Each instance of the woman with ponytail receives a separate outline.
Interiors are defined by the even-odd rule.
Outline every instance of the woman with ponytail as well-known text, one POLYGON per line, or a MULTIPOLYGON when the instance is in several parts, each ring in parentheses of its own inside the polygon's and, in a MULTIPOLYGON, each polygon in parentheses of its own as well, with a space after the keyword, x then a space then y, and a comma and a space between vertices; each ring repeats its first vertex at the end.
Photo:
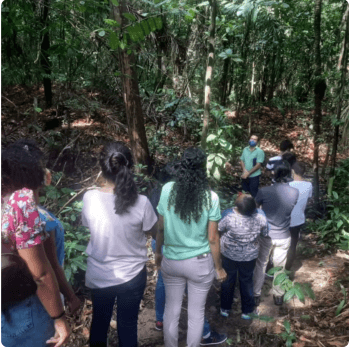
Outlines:
POLYGON ((146 234, 155 232, 157 218, 147 197, 138 194, 136 186, 132 176, 133 160, 130 150, 121 142, 115 142, 107 145, 103 148, 100 157, 100 163, 103 175, 106 180, 106 185, 102 188, 90 191, 85 194, 83 200, 82 221, 84 226, 89 228, 91 236, 86 252, 88 255, 86 277, 86 286, 90 288, 92 293, 93 313, 90 336, 90 346, 107 346, 107 334, 115 301, 117 298, 117 322, 119 343, 119 347, 137 347, 137 325, 139 306, 145 289, 147 276, 145 265, 147 261, 146 234))
POLYGON ((185 151, 177 172, 176 182, 170 182, 163 186, 162 192, 158 206, 159 218, 156 251, 155 255, 156 265, 161 268, 166 294, 164 320, 164 338, 166 347, 178 347, 178 326, 184 292, 187 285, 188 291, 188 324, 187 347, 198 347, 201 343, 204 321, 204 314, 206 298, 215 276, 221 282, 226 279, 226 273, 221 264, 220 248, 218 228, 218 222, 221 218, 219 199, 216 193, 210 190, 206 174, 206 155, 200 148, 190 148, 185 151), (164 243, 163 258, 161 252, 161 247, 164 243))

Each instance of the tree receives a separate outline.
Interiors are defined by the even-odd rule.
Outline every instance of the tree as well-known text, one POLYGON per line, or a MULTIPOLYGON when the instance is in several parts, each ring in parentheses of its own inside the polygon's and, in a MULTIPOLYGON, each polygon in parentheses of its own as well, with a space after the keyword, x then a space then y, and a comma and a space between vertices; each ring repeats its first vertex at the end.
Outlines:
MULTIPOLYGON (((128 51, 129 47, 124 48, 120 48, 119 52, 123 90, 123 97, 126 110, 128 129, 128 133, 130 140, 131 149, 133 153, 136 163, 150 166, 151 163, 145 129, 143 115, 135 65, 135 58, 133 50, 128 51)), ((126 24, 126 19, 125 14, 129 14, 128 13, 125 1, 121 0, 118 7, 112 4, 114 18, 120 25, 122 29, 126 24)))
POLYGON ((321 131, 320 127, 322 118, 322 110, 321 108, 324 91, 322 96, 322 86, 324 86, 325 82, 321 75, 322 74, 321 59, 320 45, 321 37, 321 20, 322 0, 315 0, 315 7, 314 29, 315 39, 314 49, 315 59, 315 80, 314 91, 315 103, 314 126, 314 156, 313 160, 314 182, 314 191, 315 201, 317 205, 319 202, 319 138, 321 131))
POLYGON ((201 146, 204 151, 206 148, 206 141, 208 132, 210 113, 210 102, 212 79, 213 69, 214 63, 215 41, 216 16, 217 10, 217 5, 216 0, 211 0, 209 1, 211 8, 211 21, 209 30, 208 49, 208 58, 207 65, 205 82, 204 101, 204 113, 202 133, 201 140, 201 146))

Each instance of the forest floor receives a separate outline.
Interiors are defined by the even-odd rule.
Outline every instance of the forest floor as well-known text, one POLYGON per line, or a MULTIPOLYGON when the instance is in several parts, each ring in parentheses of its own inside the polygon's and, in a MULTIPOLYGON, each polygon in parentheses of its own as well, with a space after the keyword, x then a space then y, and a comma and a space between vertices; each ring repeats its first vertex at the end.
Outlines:
MULTIPOLYGON (((81 192, 85 188, 100 183, 97 179, 99 171, 97 155, 103 143, 110 140, 121 140, 129 143, 126 131, 126 119, 122 99, 104 92, 83 90, 78 92, 68 91, 56 85, 53 105, 61 105, 34 113, 33 100, 37 98, 39 108, 43 109, 44 99, 43 89, 39 87, 13 86, 2 89, 2 147, 22 137, 32 137, 43 147, 48 163, 48 167, 54 171, 64 171, 64 176, 60 183, 81 192), (69 119, 69 128, 48 121, 58 119, 62 121, 69 119), (62 100, 71 100, 63 105, 62 100)), ((219 315, 220 285, 214 282, 207 301, 206 314, 212 329, 227 334, 228 340, 222 346, 262 347, 267 346, 272 347, 285 345, 279 334, 284 331, 283 321, 288 319, 297 338, 293 347, 315 346, 322 347, 334 346, 338 347, 347 346, 349 339, 349 307, 348 298, 339 316, 334 315, 338 306, 344 298, 340 287, 349 288, 349 251, 332 252, 324 249, 323 245, 319 245, 315 234, 306 232, 302 236, 298 250, 298 258, 293 267, 295 281, 301 283, 310 282, 316 295, 316 300, 306 299, 305 304, 295 300, 278 307, 273 304, 270 279, 265 281, 260 309, 261 315, 273 318, 272 322, 265 322, 261 320, 245 321, 240 318, 240 300, 238 291, 233 305, 232 314, 229 318, 224 318, 219 315)), ((310 173, 313 154, 313 145, 309 127, 312 122, 312 114, 307 115, 302 110, 288 110, 284 116, 275 108, 265 106, 258 109, 247 109, 236 119, 234 113, 227 112, 228 118, 235 122, 247 126, 247 112, 254 112, 253 123, 263 137, 260 146, 269 158, 278 154, 278 145, 282 138, 289 138, 293 141, 298 159, 308 164, 310 173)), ((155 330, 154 294, 155 287, 154 263, 152 252, 148 264, 148 281, 139 316, 139 347, 163 346, 163 333, 155 330)), ((69 317, 73 332, 67 347, 88 346, 89 328, 91 323, 92 307, 88 292, 82 284, 77 290, 84 304, 77 315, 69 317)), ((182 132, 170 129, 168 135, 162 139, 166 146, 177 146, 182 149, 195 144, 191 138, 184 141, 182 132)), ((180 321, 179 338, 179 346, 184 347, 186 343, 187 310, 185 297, 180 321)), ((327 144, 320 144, 320 153, 321 175, 327 167, 327 144)), ((115 314, 111 322, 109 337, 109 347, 117 346, 115 314)), ((235 162, 231 165, 231 185, 239 186, 239 172, 235 162)), ((155 161, 159 166, 169 161, 164 154, 154 153, 155 161)), ((338 159, 349 158, 348 148, 344 148, 338 155, 338 159)), ((262 186, 268 184, 268 179, 262 179, 262 186)), ((152 117, 146 117, 146 124, 151 123, 152 117)))

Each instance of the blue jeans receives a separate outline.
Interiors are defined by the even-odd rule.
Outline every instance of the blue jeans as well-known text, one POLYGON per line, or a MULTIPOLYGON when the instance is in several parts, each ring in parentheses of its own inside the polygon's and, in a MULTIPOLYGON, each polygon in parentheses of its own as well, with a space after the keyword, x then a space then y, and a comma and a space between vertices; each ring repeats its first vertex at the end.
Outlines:
MULTIPOLYGON (((155 297, 155 303, 156 321, 164 322, 163 321, 164 312, 165 306, 165 288, 162 275, 160 270, 159 269, 158 275, 158 279, 156 284, 155 297)), ((211 332, 211 329, 208 321, 206 317, 204 317, 204 321, 203 336, 209 335, 207 334, 211 332)), ((156 240, 152 239, 151 245, 153 250, 153 252, 155 252, 156 244, 156 240)))
POLYGON ((225 270, 227 274, 227 280, 221 284, 221 308, 230 311, 234 295, 235 284, 238 272, 239 281, 240 285, 241 305, 242 305, 241 309, 243 314, 248 314, 253 312, 255 304, 254 302, 253 287, 253 276, 256 260, 256 259, 249 261, 235 261, 228 258, 222 255, 222 265, 225 270))
POLYGON ((257 194, 259 186, 259 181, 260 175, 253 177, 249 177, 246 179, 242 179, 242 190, 247 191, 245 192, 250 192, 251 195, 255 198, 257 194))
POLYGON ((10 347, 47 347, 46 341, 55 335, 54 322, 50 317, 41 303, 37 295, 33 295, 14 306, 13 306, 6 310, 1 312, 1 341, 3 346, 10 347))
POLYGON ((103 347, 107 346, 107 334, 112 314, 115 299, 117 298, 117 327, 118 331, 119 347, 137 347, 137 325, 139 308, 146 284, 147 277, 146 266, 140 273, 131 280, 125 283, 119 285, 103 288, 91 289, 92 294, 93 314, 90 336, 90 347, 103 347))

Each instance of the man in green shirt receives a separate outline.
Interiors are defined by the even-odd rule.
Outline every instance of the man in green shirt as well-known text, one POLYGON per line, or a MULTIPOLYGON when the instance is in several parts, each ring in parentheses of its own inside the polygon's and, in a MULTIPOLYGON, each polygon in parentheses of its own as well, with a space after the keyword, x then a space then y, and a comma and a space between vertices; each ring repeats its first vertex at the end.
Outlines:
POLYGON ((242 180, 242 189, 245 191, 250 192, 253 197, 257 195, 259 184, 259 180, 261 173, 261 168, 264 161, 265 157, 264 151, 257 146, 259 139, 258 135, 251 135, 249 142, 249 146, 245 147, 242 154, 240 158, 241 167, 243 172, 241 176, 242 180))

